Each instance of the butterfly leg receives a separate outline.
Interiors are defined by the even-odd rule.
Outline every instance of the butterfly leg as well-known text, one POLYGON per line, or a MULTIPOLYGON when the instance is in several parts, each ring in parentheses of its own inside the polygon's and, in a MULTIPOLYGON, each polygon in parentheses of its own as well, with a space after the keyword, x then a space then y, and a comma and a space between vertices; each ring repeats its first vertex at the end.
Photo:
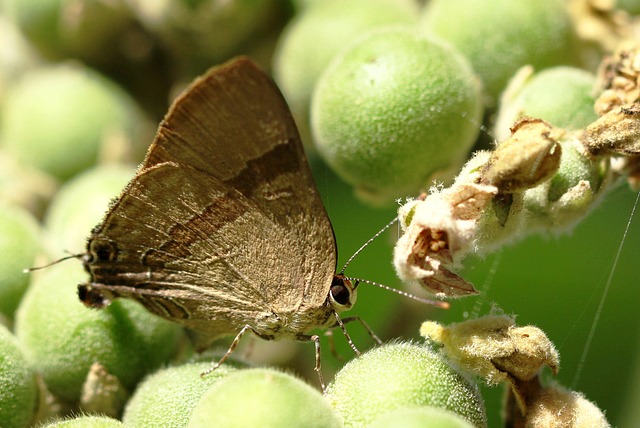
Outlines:
POLYGON ((315 365, 314 369, 317 373, 322 390, 324 395, 326 393, 326 385, 322 374, 321 365, 321 350, 320 339, 318 335, 314 335, 310 336, 306 335, 298 335, 296 338, 301 341, 310 341, 314 342, 315 348, 315 365))
MULTIPOLYGON (((337 313, 338 312, 333 312, 337 322, 337 324, 341 329, 349 345, 357 356, 361 355, 361 353, 356 347, 353 341, 347 331, 345 327, 345 322, 341 319, 337 313)), ((351 318, 346 318, 347 322, 356 318, 358 317, 349 317, 351 318)))
MULTIPOLYGON (((332 328, 339 326, 346 338, 348 343, 354 352, 358 356, 362 354, 356 347, 353 341, 348 333, 346 329, 345 324, 350 322, 357 321, 362 325, 371 337, 375 340, 378 345, 382 345, 383 343, 381 339, 376 335, 370 327, 363 319, 358 316, 354 316, 343 319, 340 318, 338 314, 335 311, 334 313, 337 322, 332 328)), ((332 350, 336 349, 332 345, 332 350)))
POLYGON ((318 335, 313 335, 310 339, 314 342, 315 348, 315 368, 314 368, 317 373, 322 390, 323 394, 326 394, 326 385, 323 378, 321 367, 321 355, 320 340, 318 335))
POLYGON ((226 353, 221 357, 219 361, 214 364, 208 369, 201 373, 201 378, 209 374, 221 366, 227 359, 235 350, 238 345, 240 340, 249 330, 258 336, 262 336, 249 325, 245 325, 239 332, 234 339, 228 349, 226 353))
MULTIPOLYGON (((325 331, 324 334, 328 339, 331 354, 339 361, 345 361, 344 357, 338 354, 335 343, 334 329, 340 324, 335 324, 337 325, 325 331)), ((346 337, 351 347, 358 356, 361 353, 356 349, 355 349, 349 335, 345 334, 346 337)), ((350 317, 345 319, 340 319, 344 325, 345 324, 351 321, 354 321, 358 317, 350 317)), ((368 327, 367 330, 373 337, 377 339, 377 337, 368 327)), ((343 331, 344 334, 344 328, 343 331)))
POLYGON ((343 324, 344 324, 355 321, 359 322, 372 338, 374 340, 375 340, 378 345, 382 345, 384 343, 383 342, 363 319, 358 316, 350 316, 352 317, 348 317, 341 320, 343 324))

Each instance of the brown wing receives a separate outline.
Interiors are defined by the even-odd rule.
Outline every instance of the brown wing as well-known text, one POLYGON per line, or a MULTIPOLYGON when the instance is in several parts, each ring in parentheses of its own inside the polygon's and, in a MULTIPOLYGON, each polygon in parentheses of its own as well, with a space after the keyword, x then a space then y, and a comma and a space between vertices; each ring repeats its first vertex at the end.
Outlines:
POLYGON ((248 58, 240 58, 213 69, 200 78, 177 99, 161 124, 156 137, 142 166, 143 169, 167 161, 190 165, 195 168, 204 171, 238 190, 272 217, 280 222, 311 214, 327 216, 318 196, 290 110, 275 83, 248 58), (290 193, 296 202, 286 204, 276 200, 280 193, 290 193), (298 182, 290 182, 289 178, 295 178, 298 182))
POLYGON ((336 249, 332 229, 314 185, 295 126, 285 102, 274 83, 248 60, 241 59, 210 71, 194 83, 175 103, 164 120, 140 170, 89 239, 86 265, 92 277, 90 285, 107 297, 134 297, 155 313, 215 336, 232 334, 248 323, 269 336, 268 326, 274 313, 296 312, 299 308, 318 308, 324 303, 335 271, 336 249))

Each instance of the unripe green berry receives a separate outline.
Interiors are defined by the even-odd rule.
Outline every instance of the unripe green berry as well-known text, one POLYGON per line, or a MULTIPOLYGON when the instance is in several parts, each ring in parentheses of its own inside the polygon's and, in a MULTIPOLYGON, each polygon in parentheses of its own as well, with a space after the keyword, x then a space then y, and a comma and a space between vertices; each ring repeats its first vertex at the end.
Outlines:
POLYGON ((19 82, 9 89, 4 100, 1 131, 2 146, 20 161, 43 170, 60 179, 67 179, 97 162, 99 156, 119 157, 121 152, 131 152, 137 125, 141 123, 135 104, 124 92, 106 78, 91 70, 78 64, 61 64, 33 70, 25 74, 19 82), (117 152, 113 155, 110 150, 117 152))
POLYGON ((290 22, 281 35, 273 60, 274 75, 302 131, 308 127, 309 106, 313 90, 320 75, 334 56, 354 39, 368 30, 388 24, 413 24, 417 19, 418 13, 415 5, 412 1, 366 0, 323 0, 309 5, 290 22))
POLYGON ((481 114, 479 95, 479 83, 465 59, 449 46, 434 39, 422 36, 409 29, 393 28, 368 33, 332 60, 321 76, 313 96, 311 117, 313 134, 320 153, 337 174, 356 188, 356 193, 364 199, 380 204, 392 202, 397 197, 411 195, 429 186, 434 178, 448 169, 458 169, 478 134, 481 114))
POLYGON ((571 137, 561 142, 562 154, 560 166, 555 175, 548 181, 535 188, 527 190, 524 194, 524 206, 528 214, 525 219, 524 230, 531 231, 536 229, 549 230, 560 230, 570 228, 586 214, 594 205, 595 198, 601 194, 608 170, 605 163, 586 154, 581 143, 571 137))
POLYGON ((124 426, 122 422, 112 418, 101 416, 96 416, 82 415, 75 418, 52 422, 43 426, 43 428, 119 428, 124 426))
POLYGON ((509 80, 520 67, 529 64, 536 69, 575 62, 576 53, 572 23, 565 1, 561 0, 495 0, 489 1, 467 0, 431 0, 425 8, 422 25, 423 32, 437 35, 452 43, 468 58, 476 72, 481 76, 487 97, 486 104, 493 105, 509 80))
POLYGON ((364 427, 387 413, 401 408, 412 407, 431 406, 451 411, 463 417, 477 427, 486 427, 486 417, 483 402, 475 386, 453 368, 439 355, 426 346, 407 343, 395 343, 376 348, 347 363, 337 374, 333 383, 329 386, 327 396, 342 419, 345 427, 364 427))
POLYGON ((553 202, 558 200, 573 187, 577 185, 581 180, 588 182, 590 188, 595 194, 599 190, 603 180, 603 170, 600 164, 597 160, 592 159, 581 150, 581 145, 570 140, 562 142, 563 152, 560 168, 557 172, 551 179, 548 192, 548 201, 553 202))
POLYGON ((373 422, 368 428, 387 428, 391 427, 396 428, 473 428, 473 424, 452 412, 437 408, 428 406, 423 406, 419 407, 411 407, 403 408, 384 414, 373 422))
POLYGON ((117 1, 104 1, 82 0, 69 1, 59 0, 4 0, 4 4, 7 14, 20 28, 39 51, 49 58, 57 59, 72 57, 95 63, 105 64, 121 53, 118 44, 131 43, 129 30, 133 23, 131 10, 125 2, 117 1))
POLYGON ((594 109, 595 100, 594 96, 595 76, 587 71, 569 67, 553 67, 531 75, 530 70, 523 70, 527 75, 510 85, 502 98, 496 126, 496 135, 499 141, 503 141, 510 134, 509 129, 520 117, 527 116, 544 120, 554 126, 568 130, 582 129, 599 118, 594 109))
POLYGON ((30 213, 18 207, 0 204, 0 254, 3 254, 0 258, 0 313, 6 317, 11 319, 29 283, 29 276, 24 273, 24 269, 33 267, 37 252, 40 250, 40 229, 37 222, 30 213))
POLYGON ((17 340, 6 327, 0 325, 0 426, 4 428, 26 428, 36 409, 37 389, 34 375, 29 367, 25 356, 17 340))
POLYGON ((296 377, 273 369, 247 369, 232 373, 216 382, 204 395, 194 410, 188 428, 212 427, 216 426, 229 428, 260 427, 270 428, 287 427, 326 428, 341 427, 337 416, 320 392, 296 377))
POLYGON ((266 31, 270 30, 269 26, 277 22, 282 2, 275 0, 228 1, 208 0, 176 0, 168 1, 146 0, 131 0, 126 2, 134 9, 138 19, 154 36, 161 40, 172 55, 172 60, 188 74, 199 73, 214 64, 228 59, 239 51, 245 53, 249 43, 264 39, 266 31))
POLYGON ((151 375, 141 382, 126 406, 123 418, 125 425, 152 428, 183 427, 187 425, 194 408, 204 393, 214 384, 237 369, 228 364, 223 365, 201 378, 201 373, 210 368, 212 363, 206 362, 200 363, 191 363, 162 369, 151 375))

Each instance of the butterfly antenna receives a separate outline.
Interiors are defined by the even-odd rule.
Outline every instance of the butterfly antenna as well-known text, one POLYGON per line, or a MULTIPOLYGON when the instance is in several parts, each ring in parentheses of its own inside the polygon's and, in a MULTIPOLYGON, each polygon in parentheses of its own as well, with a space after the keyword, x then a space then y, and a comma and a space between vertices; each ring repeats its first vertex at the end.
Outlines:
POLYGON ((66 260, 74 258, 77 259, 81 258, 84 254, 71 254, 67 256, 56 260, 52 262, 42 266, 40 266, 28 268, 23 269, 23 273, 28 273, 39 270, 47 268, 66 260))
POLYGON ((384 232, 395 223, 399 220, 397 216, 387 224, 380 230, 364 243, 347 261, 341 269, 340 274, 343 274, 348 266, 358 254, 374 240, 384 232))
POLYGON ((438 307, 444 309, 448 309, 451 305, 447 302, 438 300, 426 299, 404 291, 379 283, 372 281, 357 278, 345 277, 344 279, 348 280, 356 284, 354 288, 361 282, 376 286, 378 287, 395 293, 422 303, 438 307))

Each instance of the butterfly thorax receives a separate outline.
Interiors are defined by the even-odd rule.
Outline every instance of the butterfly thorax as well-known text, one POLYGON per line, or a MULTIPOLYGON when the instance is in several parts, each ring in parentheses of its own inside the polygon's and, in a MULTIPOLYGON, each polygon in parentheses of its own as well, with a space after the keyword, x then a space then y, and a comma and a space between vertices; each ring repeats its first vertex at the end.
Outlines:
POLYGON ((282 312, 273 312, 266 314, 262 317, 258 317, 252 322, 247 323, 252 327, 253 331, 259 334, 262 338, 270 340, 277 339, 296 339, 301 337, 314 328, 328 327, 332 327, 337 323, 333 314, 334 310, 327 300, 327 304, 321 307, 309 308, 305 310, 282 312))

